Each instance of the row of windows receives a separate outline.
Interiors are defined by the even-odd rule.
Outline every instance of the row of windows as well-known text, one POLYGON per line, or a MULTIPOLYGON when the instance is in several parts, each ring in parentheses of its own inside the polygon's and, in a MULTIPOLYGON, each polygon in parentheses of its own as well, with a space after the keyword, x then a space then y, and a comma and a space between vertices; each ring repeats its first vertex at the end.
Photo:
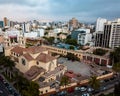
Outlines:
POLYGON ((19 57, 20 55, 13 52, 10 53, 13 55, 19 57))
MULTIPOLYGON (((23 57, 21 60, 21 61, 23 65, 26 65, 26 61, 23 57)), ((39 62, 37 60, 36 64, 39 65, 39 62)))

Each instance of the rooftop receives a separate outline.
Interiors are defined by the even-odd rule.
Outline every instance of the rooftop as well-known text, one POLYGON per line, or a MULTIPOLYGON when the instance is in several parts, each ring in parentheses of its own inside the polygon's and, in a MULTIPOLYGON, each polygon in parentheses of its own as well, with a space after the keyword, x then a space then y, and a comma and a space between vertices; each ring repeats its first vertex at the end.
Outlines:
POLYGON ((33 60, 34 58, 28 53, 22 55, 29 61, 33 60))
POLYGON ((45 51, 47 51, 46 48, 44 48, 40 46, 35 46, 27 48, 24 48, 17 46, 12 49, 11 50, 11 51, 19 54, 20 55, 22 55, 24 51, 25 52, 32 53, 32 54, 39 53, 45 51))
POLYGON ((57 58, 55 57, 54 57, 48 54, 42 53, 36 57, 36 60, 47 63, 48 62, 52 61, 53 60, 57 58))
POLYGON ((39 74, 41 74, 43 72, 45 72, 45 69, 41 68, 42 67, 33 66, 29 69, 31 70, 29 70, 23 75, 29 80, 35 79, 39 74))
POLYGON ((66 66, 62 65, 61 65, 57 67, 56 66, 55 70, 49 72, 44 75, 45 78, 46 76, 46 78, 50 76, 55 74, 60 71, 64 69, 63 68, 66 66))

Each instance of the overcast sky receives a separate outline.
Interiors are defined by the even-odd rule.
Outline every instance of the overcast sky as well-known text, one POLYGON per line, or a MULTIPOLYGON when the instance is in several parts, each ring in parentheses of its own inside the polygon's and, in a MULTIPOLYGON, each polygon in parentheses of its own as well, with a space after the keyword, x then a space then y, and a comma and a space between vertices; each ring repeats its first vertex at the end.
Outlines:
POLYGON ((120 0, 0 0, 0 18, 2 21, 3 17, 7 17, 11 20, 23 21, 36 19, 39 20, 44 19, 51 20, 55 20, 59 21, 60 20, 64 20, 66 21, 72 18, 72 17, 76 17, 79 21, 86 22, 92 22, 97 21, 95 20, 99 17, 110 19, 120 18, 120 0))

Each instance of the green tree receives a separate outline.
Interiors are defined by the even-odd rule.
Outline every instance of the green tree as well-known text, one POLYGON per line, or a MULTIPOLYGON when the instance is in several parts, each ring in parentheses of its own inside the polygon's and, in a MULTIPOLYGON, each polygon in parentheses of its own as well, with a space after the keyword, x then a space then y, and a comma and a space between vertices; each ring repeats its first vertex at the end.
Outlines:
POLYGON ((115 63, 113 66, 113 68, 116 72, 120 72, 120 62, 117 62, 119 63, 115 63))
POLYGON ((114 96, 119 96, 120 94, 120 81, 119 83, 115 85, 114 90, 114 96))
POLYGON ((74 46, 71 45, 69 48, 69 49, 74 50, 74 46))
POLYGON ((48 32, 45 32, 44 35, 48 35, 48 32))
POLYGON ((77 56, 72 53, 67 53, 66 58, 67 56, 68 60, 72 60, 75 61, 73 60, 79 61, 79 58, 77 56))
POLYGON ((54 39, 56 38, 52 37, 48 37, 50 38, 45 37, 43 38, 47 40, 47 43, 48 41, 50 45, 54 43, 54 39))
POLYGON ((90 80, 89 78, 89 83, 92 88, 96 90, 97 89, 100 87, 100 82, 97 78, 97 76, 91 76, 90 80))
POLYGON ((68 34, 67 39, 71 39, 71 35, 69 35, 68 34))
POLYGON ((4 67, 3 70, 6 75, 10 77, 10 80, 13 74, 14 74, 13 69, 15 66, 15 65, 14 61, 11 60, 9 56, 4 56, 4 55, 0 57, 0 65, 2 65, 4 67))
POLYGON ((73 39, 67 39, 66 38, 65 43, 68 44, 76 46, 78 45, 77 42, 77 40, 73 39))
POLYGON ((23 96, 39 96, 39 85, 37 83, 30 81, 29 81, 25 78, 21 76, 20 77, 19 75, 18 80, 15 85, 16 85, 17 89, 19 89, 19 90, 22 95, 23 96))
POLYGON ((110 53, 110 60, 113 62, 111 62, 113 66, 113 68, 116 72, 120 73, 120 47, 116 48, 115 48, 113 52, 110 53))
POLYGON ((61 86, 65 86, 65 89, 66 87, 70 82, 69 78, 67 76, 63 76, 61 79, 60 84, 61 86))
POLYGON ((117 63, 120 62, 120 47, 116 48, 115 48, 113 52, 110 53, 110 59, 111 59, 115 62, 113 63, 117 63))
POLYGON ((99 48, 95 50, 94 49, 93 54, 102 56, 106 54, 107 50, 106 50, 99 48))

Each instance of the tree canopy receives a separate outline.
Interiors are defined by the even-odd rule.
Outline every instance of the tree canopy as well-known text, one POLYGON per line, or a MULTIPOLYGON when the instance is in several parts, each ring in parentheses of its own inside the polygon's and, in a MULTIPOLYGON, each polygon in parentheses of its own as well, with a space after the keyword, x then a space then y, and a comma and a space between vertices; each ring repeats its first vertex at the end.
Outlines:
POLYGON ((106 54, 105 53, 108 51, 100 48, 99 48, 95 50, 94 49, 93 54, 102 56, 106 54))
POLYGON ((63 76, 61 79, 60 84, 62 86, 67 86, 70 82, 68 77, 67 76, 63 76))
POLYGON ((115 48, 113 52, 110 53, 110 58, 112 62, 113 68, 115 71, 120 72, 120 47, 116 48, 115 48))
POLYGON ((77 56, 72 53, 67 53, 66 58, 67 56, 68 60, 72 60, 75 61, 73 60, 79 61, 79 58, 77 56))
POLYGON ((76 46, 78 45, 77 42, 77 40, 73 39, 67 39, 66 38, 65 43, 68 44, 76 46))
POLYGON ((97 76, 91 76, 91 79, 90 77, 89 82, 90 86, 94 89, 98 89, 100 86, 100 82, 97 78, 97 76))

